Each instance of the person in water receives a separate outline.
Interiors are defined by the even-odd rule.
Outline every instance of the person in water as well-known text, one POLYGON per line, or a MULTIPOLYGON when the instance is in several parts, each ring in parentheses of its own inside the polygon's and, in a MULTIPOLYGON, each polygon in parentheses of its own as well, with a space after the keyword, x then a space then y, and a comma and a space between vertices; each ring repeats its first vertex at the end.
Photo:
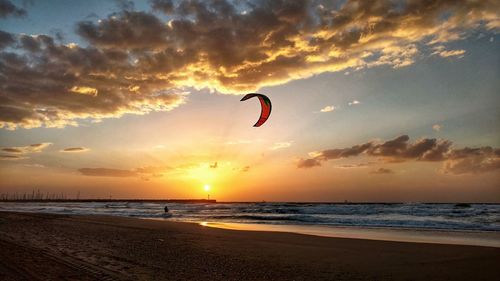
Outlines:
POLYGON ((164 208, 165 213, 168 213, 169 211, 168 207, 166 205, 164 208))

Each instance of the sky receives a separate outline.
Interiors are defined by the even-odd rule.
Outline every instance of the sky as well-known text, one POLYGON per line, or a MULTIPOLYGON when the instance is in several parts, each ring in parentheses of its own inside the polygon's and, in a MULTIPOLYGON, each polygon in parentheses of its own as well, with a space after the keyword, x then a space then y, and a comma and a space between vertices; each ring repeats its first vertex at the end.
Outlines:
POLYGON ((26 1, 0 0, 0 195, 39 192, 85 198, 205 198, 208 194, 219 201, 246 201, 473 202, 500 202, 500 34, 500 3, 496 1, 383 1, 186 1, 26 1), (260 105, 256 99, 239 102, 245 93, 264 93, 273 103, 271 116, 262 127, 252 127, 259 117, 260 105))

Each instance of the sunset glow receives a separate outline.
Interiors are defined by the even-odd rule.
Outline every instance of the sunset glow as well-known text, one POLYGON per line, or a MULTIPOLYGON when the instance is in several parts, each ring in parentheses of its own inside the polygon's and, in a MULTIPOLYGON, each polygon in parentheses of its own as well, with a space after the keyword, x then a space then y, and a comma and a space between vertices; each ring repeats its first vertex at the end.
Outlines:
POLYGON ((22 1, 11 1, 13 6, 24 10, 21 16, 11 11, 0 18, 0 194, 42 192, 94 198, 204 198, 212 185, 217 187, 210 196, 222 201, 408 201, 440 202, 457 201, 487 202, 500 200, 500 136, 498 132, 500 93, 499 10, 497 1, 463 1, 429 4, 425 1, 414 1, 405 6, 389 1, 342 1, 336 4, 325 1, 228 2, 206 1, 131 1, 127 6, 120 1, 82 1, 31 3, 25 7, 22 1), (259 128, 253 127, 261 112, 261 105, 257 99, 240 102, 243 95, 252 92, 265 94, 272 103, 272 114, 259 128))

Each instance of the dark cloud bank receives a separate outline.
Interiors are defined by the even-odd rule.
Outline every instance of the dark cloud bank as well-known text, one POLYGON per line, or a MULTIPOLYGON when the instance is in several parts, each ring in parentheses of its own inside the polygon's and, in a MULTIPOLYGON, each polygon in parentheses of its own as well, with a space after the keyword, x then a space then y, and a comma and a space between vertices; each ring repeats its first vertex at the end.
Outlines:
MULTIPOLYGON (((480 1, 440 0, 428 1, 412 0, 399 2, 382 0, 334 2, 330 1, 286 1, 282 0, 258 1, 173 1, 152 0, 151 12, 133 11, 133 5, 122 5, 123 10, 96 21, 81 21, 76 24, 76 31, 89 45, 63 44, 56 38, 46 35, 11 34, 0 30, 0 127, 7 128, 59 127, 78 124, 81 119, 97 120, 110 117, 118 117, 126 113, 143 114, 153 111, 165 111, 173 109, 184 101, 183 89, 207 87, 225 93, 240 93, 268 85, 274 85, 328 71, 338 71, 348 68, 353 70, 382 65, 402 67, 413 63, 424 45, 449 54, 464 54, 464 50, 447 50, 443 44, 465 38, 473 30, 497 31, 500 27, 499 15, 500 5, 498 1, 480 1), (160 18, 169 17, 167 23, 160 18)), ((6 0, 0 0, 0 16, 22 16, 26 12, 6 0)))
POLYGON ((14 17, 23 17, 27 15, 27 13, 25 9, 21 8, 18 7, 8 0, 0 0, 0 20, 1 18, 14 17))
MULTIPOLYGON (((431 162, 444 162, 442 172, 454 174, 479 173, 488 172, 500 169, 500 149, 496 149, 488 146, 477 148, 467 148, 457 149, 452 147, 452 142, 447 140, 437 139, 430 139, 424 138, 411 143, 407 135, 403 135, 394 139, 380 143, 374 142, 368 142, 363 144, 355 145, 349 148, 331 149, 310 153, 311 158, 304 159, 300 159, 297 164, 297 168, 310 168, 320 166, 324 162, 331 160, 360 156, 361 155, 380 158, 384 162, 424 161, 431 162)), ((377 173, 386 173, 389 171, 383 171, 379 169, 377 173)))

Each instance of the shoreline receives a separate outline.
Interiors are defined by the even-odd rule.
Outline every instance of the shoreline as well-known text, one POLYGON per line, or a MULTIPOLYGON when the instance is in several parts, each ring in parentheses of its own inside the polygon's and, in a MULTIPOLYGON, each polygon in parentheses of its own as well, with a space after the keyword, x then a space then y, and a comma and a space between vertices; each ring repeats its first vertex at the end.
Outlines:
POLYGON ((87 216, 0 212, 0 280, 52 279, 79 280, 201 280, 407 280, 496 280, 500 275, 500 249, 491 247, 384 241, 350 238, 333 238, 282 232, 260 231, 244 231, 207 227, 190 223, 107 216, 87 216))
POLYGON ((263 231, 293 233, 323 237, 357 239, 362 239, 378 241, 385 241, 438 244, 461 245, 480 246, 500 248, 500 232, 492 231, 470 230, 456 230, 434 229, 382 227, 348 226, 314 225, 284 225, 242 223, 210 222, 201 222, 200 225, 208 227, 245 231, 263 231))

